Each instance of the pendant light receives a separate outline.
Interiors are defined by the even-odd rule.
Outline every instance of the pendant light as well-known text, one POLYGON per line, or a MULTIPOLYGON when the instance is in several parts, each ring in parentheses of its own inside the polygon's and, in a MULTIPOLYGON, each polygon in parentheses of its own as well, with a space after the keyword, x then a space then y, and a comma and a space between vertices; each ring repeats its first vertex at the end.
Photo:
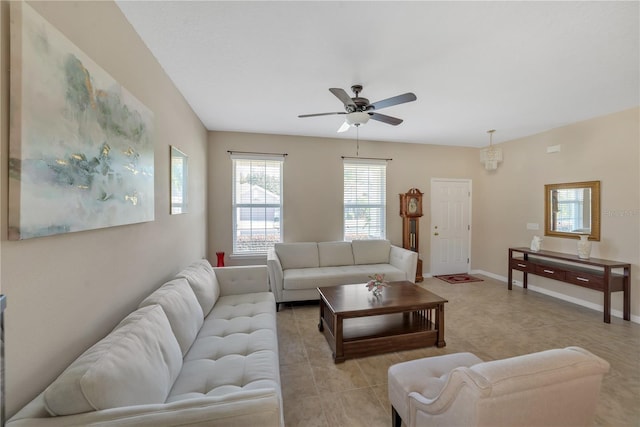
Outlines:
POLYGON ((480 159, 481 163, 484 163, 485 170, 496 170, 498 166, 498 163, 502 162, 502 152, 501 148, 497 148, 492 145, 492 136, 496 129, 491 129, 487 131, 490 138, 490 143, 488 147, 481 150, 480 153, 480 159))

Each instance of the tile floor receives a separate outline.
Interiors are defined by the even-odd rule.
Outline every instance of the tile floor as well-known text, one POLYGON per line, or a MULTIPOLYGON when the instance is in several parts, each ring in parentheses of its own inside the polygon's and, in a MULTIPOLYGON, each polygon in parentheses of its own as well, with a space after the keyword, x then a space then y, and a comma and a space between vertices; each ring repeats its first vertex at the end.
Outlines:
POLYGON ((595 426, 640 426, 640 325, 613 317, 611 325, 602 322, 602 313, 516 287, 510 293, 503 282, 484 277, 485 281, 462 284, 450 284, 435 278, 426 279, 419 285, 449 300, 445 309, 446 347, 439 349, 434 347, 349 360, 341 364, 333 364, 329 347, 322 333, 318 332, 318 304, 283 305, 277 315, 282 386, 286 426, 374 427, 391 425, 391 413, 387 393, 387 370, 390 365, 403 361, 435 355, 465 351, 469 351, 486 360, 499 359, 532 352, 575 345, 583 347, 609 361, 611 369, 604 379, 595 422, 595 426))

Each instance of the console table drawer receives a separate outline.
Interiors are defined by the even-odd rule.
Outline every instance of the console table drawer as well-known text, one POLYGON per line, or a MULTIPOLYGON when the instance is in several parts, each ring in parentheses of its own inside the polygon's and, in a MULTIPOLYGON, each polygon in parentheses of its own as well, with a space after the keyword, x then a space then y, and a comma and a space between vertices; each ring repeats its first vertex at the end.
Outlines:
POLYGON ((565 280, 565 270, 559 269, 554 267, 542 265, 535 265, 535 274, 537 275, 546 277, 561 281, 565 280))
POLYGON ((531 263, 528 261, 520 259, 511 259, 510 262, 510 268, 513 269, 526 272, 534 273, 535 269, 535 265, 531 263))
POLYGON ((566 271, 566 281, 579 286, 590 288, 596 290, 604 290, 604 278, 601 276, 585 273, 580 272, 566 271))

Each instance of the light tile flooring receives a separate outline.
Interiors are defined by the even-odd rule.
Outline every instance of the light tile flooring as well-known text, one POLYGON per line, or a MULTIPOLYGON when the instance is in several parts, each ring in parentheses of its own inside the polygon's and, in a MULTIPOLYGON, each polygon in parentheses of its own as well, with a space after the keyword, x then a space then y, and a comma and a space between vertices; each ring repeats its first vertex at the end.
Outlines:
POLYGON ((349 360, 341 364, 333 364, 330 348, 322 333, 318 331, 318 304, 283 305, 277 315, 282 386, 286 426, 374 427, 391 425, 390 405, 387 396, 387 368, 398 362, 441 354, 469 351, 486 360, 499 359, 549 349, 575 345, 585 348, 609 361, 611 369, 604 379, 595 422, 596 426, 640 426, 640 325, 613 317, 610 325, 602 322, 602 313, 517 287, 509 293, 504 283, 483 276, 484 281, 464 284, 450 284, 435 278, 426 279, 419 285, 449 300, 445 307, 445 331, 446 347, 439 349, 434 347, 349 360))

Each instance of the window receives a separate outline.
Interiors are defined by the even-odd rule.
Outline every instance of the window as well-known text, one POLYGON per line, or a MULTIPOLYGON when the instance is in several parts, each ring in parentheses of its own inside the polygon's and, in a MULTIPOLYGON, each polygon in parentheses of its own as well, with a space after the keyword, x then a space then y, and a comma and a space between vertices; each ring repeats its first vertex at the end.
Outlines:
POLYGON ((591 204, 590 199, 590 190, 587 188, 569 188, 556 190, 553 195, 554 199, 556 220, 555 227, 555 231, 574 232, 578 232, 590 230, 590 208, 591 204))
POLYGON ((381 161, 344 159, 344 241, 367 239, 384 239, 386 234, 385 226, 386 222, 386 161, 381 161))
POLYGON ((254 157, 232 155, 233 183, 233 254, 263 254, 276 243, 282 241, 282 229, 281 225, 282 211, 282 180, 283 158, 258 156, 254 157))

